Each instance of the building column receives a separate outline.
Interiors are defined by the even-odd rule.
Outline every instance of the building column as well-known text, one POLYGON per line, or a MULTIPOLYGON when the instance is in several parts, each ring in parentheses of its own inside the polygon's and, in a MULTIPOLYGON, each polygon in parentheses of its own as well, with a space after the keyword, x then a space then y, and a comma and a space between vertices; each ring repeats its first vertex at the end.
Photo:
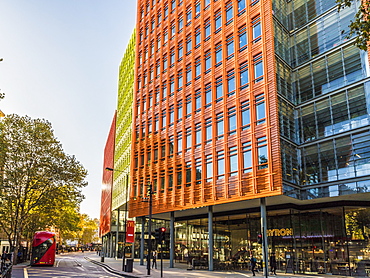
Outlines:
POLYGON ((170 214, 170 268, 174 268, 175 252, 175 218, 173 210, 170 214))
POLYGON ((118 256, 118 249, 119 233, 119 228, 120 214, 120 210, 118 207, 117 214, 117 226, 116 224, 117 228, 116 233, 115 248, 115 257, 117 260, 118 256))
POLYGON ((140 253, 140 265, 144 265, 144 245, 145 241, 144 238, 145 232, 144 234, 145 228, 145 217, 141 217, 141 221, 142 227, 141 234, 140 253))
POLYGON ((264 276, 267 278, 268 276, 268 251, 267 232, 267 218, 266 205, 266 201, 265 197, 264 197, 260 199, 261 221, 262 242, 262 252, 264 265, 263 270, 264 268, 264 276))
POLYGON ((208 259, 209 271, 213 271, 213 248, 214 244, 213 235, 213 206, 209 206, 208 209, 208 230, 209 238, 208 255, 208 259))
POLYGON ((114 236, 113 231, 111 231, 110 236, 110 251, 109 255, 110 253, 109 257, 113 257, 114 241, 114 236))

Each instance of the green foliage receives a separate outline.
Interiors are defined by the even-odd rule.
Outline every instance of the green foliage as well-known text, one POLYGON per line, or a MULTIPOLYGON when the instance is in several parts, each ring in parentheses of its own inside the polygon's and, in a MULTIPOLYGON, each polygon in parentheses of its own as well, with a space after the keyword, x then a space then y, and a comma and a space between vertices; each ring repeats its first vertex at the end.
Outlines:
MULTIPOLYGON (((370 5, 369 1, 361 0, 361 3, 358 12, 357 12, 353 21, 351 21, 350 28, 350 32, 349 37, 356 36, 355 41, 355 45, 359 48, 366 51, 368 47, 370 40, 370 5)), ((339 9, 346 8, 344 7, 349 7, 353 4, 354 0, 336 0, 339 5, 339 9)))
POLYGON ((51 124, 45 120, 39 119, 32 119, 27 116, 22 117, 14 114, 5 117, 0 123, 0 214, 1 220, 0 227, 7 235, 11 244, 19 242, 21 234, 31 235, 35 231, 53 226, 61 229, 74 230, 78 221, 78 207, 83 198, 81 188, 87 185, 85 179, 87 172, 74 156, 67 155, 63 150, 59 141, 55 138, 51 124))

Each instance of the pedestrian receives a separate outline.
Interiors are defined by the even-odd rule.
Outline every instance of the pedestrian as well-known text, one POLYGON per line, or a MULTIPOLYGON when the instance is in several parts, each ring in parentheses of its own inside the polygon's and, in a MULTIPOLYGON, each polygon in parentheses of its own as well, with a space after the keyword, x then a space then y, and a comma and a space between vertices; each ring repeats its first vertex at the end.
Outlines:
POLYGON ((252 271, 254 277, 255 275, 255 271, 257 270, 255 270, 257 262, 256 258, 253 256, 253 253, 250 258, 251 271, 252 271))
POLYGON ((157 251, 153 251, 152 258, 152 269, 155 265, 155 269, 157 269, 157 251))
POLYGON ((272 253, 269 259, 270 266, 271 272, 272 275, 276 275, 277 262, 276 259, 275 253, 272 253))

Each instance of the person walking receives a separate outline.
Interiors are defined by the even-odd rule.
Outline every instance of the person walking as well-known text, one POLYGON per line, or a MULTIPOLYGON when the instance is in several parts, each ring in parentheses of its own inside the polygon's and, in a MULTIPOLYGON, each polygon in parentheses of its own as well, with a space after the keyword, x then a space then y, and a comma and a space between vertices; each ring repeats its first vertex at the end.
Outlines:
POLYGON ((272 253, 269 259, 270 266, 271 272, 272 275, 276 275, 277 262, 276 259, 275 253, 272 253))
POLYGON ((157 251, 153 251, 152 256, 152 269, 155 265, 155 269, 157 269, 157 251))
POLYGON ((254 277, 255 275, 255 271, 257 270, 255 270, 257 262, 257 260, 253 255, 253 253, 250 258, 251 270, 253 274, 254 277))

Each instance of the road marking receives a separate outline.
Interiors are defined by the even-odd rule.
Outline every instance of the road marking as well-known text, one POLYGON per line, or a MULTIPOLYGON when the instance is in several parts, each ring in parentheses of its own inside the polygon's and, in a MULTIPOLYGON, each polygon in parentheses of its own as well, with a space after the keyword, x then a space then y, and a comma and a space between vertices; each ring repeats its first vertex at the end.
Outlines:
POLYGON ((28 273, 26 268, 24 268, 24 278, 28 278, 28 273))

